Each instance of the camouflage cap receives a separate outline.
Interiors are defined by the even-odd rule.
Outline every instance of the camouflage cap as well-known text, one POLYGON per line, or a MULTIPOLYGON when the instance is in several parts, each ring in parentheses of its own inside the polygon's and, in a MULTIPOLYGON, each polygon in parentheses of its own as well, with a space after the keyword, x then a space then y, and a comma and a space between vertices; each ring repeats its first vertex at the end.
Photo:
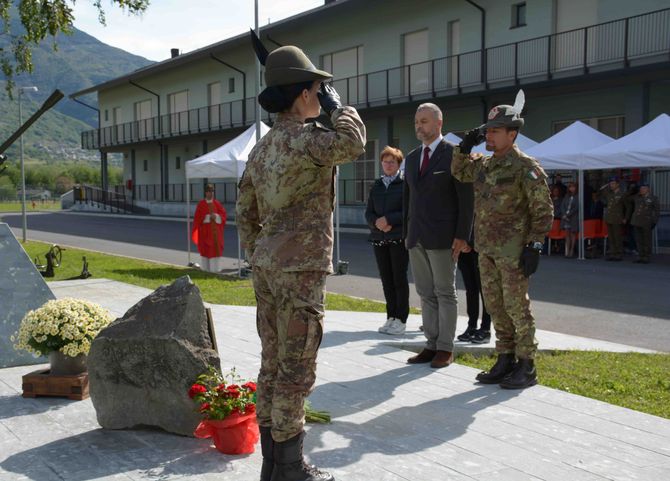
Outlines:
POLYGON ((515 110, 513 106, 509 105, 499 105, 492 108, 489 112, 487 121, 484 125, 484 128, 506 127, 515 128, 521 128, 524 124, 524 119, 520 117, 520 113, 515 110))
POLYGON ((288 85, 315 80, 328 80, 333 77, 330 73, 317 69, 302 50, 295 46, 283 46, 269 53, 265 62, 265 75, 266 85, 270 87, 284 85, 288 85))

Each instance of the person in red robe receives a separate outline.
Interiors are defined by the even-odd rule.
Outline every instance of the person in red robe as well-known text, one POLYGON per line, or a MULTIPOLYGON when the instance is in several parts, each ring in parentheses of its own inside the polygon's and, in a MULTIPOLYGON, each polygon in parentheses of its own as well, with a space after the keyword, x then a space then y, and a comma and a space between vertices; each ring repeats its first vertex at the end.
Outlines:
POLYGON ((222 260, 224 245, 224 239, 223 234, 227 216, 225 208, 214 197, 214 188, 212 184, 207 184, 205 191, 205 198, 198 203, 195 213, 191 238, 196 245, 201 256, 200 269, 211 272, 220 272, 222 269, 222 260))

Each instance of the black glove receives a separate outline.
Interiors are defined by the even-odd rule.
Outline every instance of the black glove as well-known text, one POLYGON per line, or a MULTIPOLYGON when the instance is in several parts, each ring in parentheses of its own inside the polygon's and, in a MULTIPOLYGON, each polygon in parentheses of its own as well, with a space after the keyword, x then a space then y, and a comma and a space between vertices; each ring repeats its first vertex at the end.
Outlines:
POLYGON ((459 145, 461 153, 468 154, 471 152, 472 148, 480 144, 485 138, 480 128, 476 128, 471 130, 467 131, 462 141, 459 145))
POLYGON ((532 244, 524 246, 519 262, 519 266, 523 271, 524 276, 528 278, 534 273, 535 273, 538 267, 540 258, 540 250, 535 248, 532 244))
POLYGON ((335 89, 331 84, 322 83, 319 91, 317 95, 321 106, 326 113, 330 116, 334 110, 342 107, 341 101, 339 95, 335 89))

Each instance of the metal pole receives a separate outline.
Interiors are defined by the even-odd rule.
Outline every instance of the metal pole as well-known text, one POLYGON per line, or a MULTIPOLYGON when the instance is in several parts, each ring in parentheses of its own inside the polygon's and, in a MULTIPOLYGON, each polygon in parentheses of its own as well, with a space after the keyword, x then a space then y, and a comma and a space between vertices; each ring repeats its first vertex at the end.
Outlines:
POLYGON ((191 239, 190 216, 190 183, 189 178, 190 177, 186 176, 187 188, 186 190, 187 194, 187 200, 186 204, 187 208, 187 237, 188 259, 188 266, 191 266, 191 239))
MULTIPOLYGON (((652 232, 652 253, 657 254, 659 253, 658 240, 658 230, 656 227, 652 232)), ((649 181, 652 195, 656 193, 656 169, 651 167, 650 172, 650 177, 649 181)))
POLYGON ((584 175, 583 170, 579 170, 579 180, 578 189, 580 201, 579 204, 579 233, 578 238, 579 242, 578 251, 578 260, 585 260, 584 251, 584 244, 583 246, 584 238, 583 228, 584 224, 584 175))
MULTIPOLYGON (((27 234, 26 236, 27 228, 26 201, 25 165, 24 164, 24 147, 23 134, 20 137, 20 154, 22 197, 22 239, 24 244, 27 239, 27 234)), ((23 125, 21 98, 22 90, 20 87, 18 90, 19 114, 19 126, 23 125)))
POLYGON ((336 220, 336 256, 337 260, 336 267, 336 272, 339 272, 340 260, 340 219, 339 196, 339 166, 336 166, 335 177, 335 198, 336 220))
MULTIPOLYGON (((261 135, 260 123, 261 121, 261 107, 257 100, 260 93, 260 62, 256 55, 255 58, 255 103, 255 114, 256 136, 256 141, 260 141, 261 135)), ((258 15, 259 9, 258 0, 255 0, 254 4, 255 28, 255 33, 258 38, 260 38, 259 32, 258 15)))

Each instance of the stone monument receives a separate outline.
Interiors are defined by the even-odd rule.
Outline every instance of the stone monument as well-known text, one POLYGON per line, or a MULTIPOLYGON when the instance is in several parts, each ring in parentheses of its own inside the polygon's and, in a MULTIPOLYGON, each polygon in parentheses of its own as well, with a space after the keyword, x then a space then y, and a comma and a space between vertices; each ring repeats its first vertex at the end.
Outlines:
POLYGON ((220 369, 220 360, 210 337, 206 312, 199 290, 186 275, 169 285, 161 287, 129 309, 126 314, 102 330, 93 341, 88 357, 89 389, 99 424, 104 428, 121 429, 139 426, 155 426, 174 433, 190 436, 201 419, 192 400, 188 396, 187 391, 199 374, 205 373, 210 365, 220 369))
POLYGON ((56 298, 29 257, 6 223, 0 223, 0 368, 23 365, 40 364, 48 362, 44 357, 37 358, 28 352, 15 350, 10 339, 18 330, 21 321, 27 312, 38 308, 48 301, 56 298))

